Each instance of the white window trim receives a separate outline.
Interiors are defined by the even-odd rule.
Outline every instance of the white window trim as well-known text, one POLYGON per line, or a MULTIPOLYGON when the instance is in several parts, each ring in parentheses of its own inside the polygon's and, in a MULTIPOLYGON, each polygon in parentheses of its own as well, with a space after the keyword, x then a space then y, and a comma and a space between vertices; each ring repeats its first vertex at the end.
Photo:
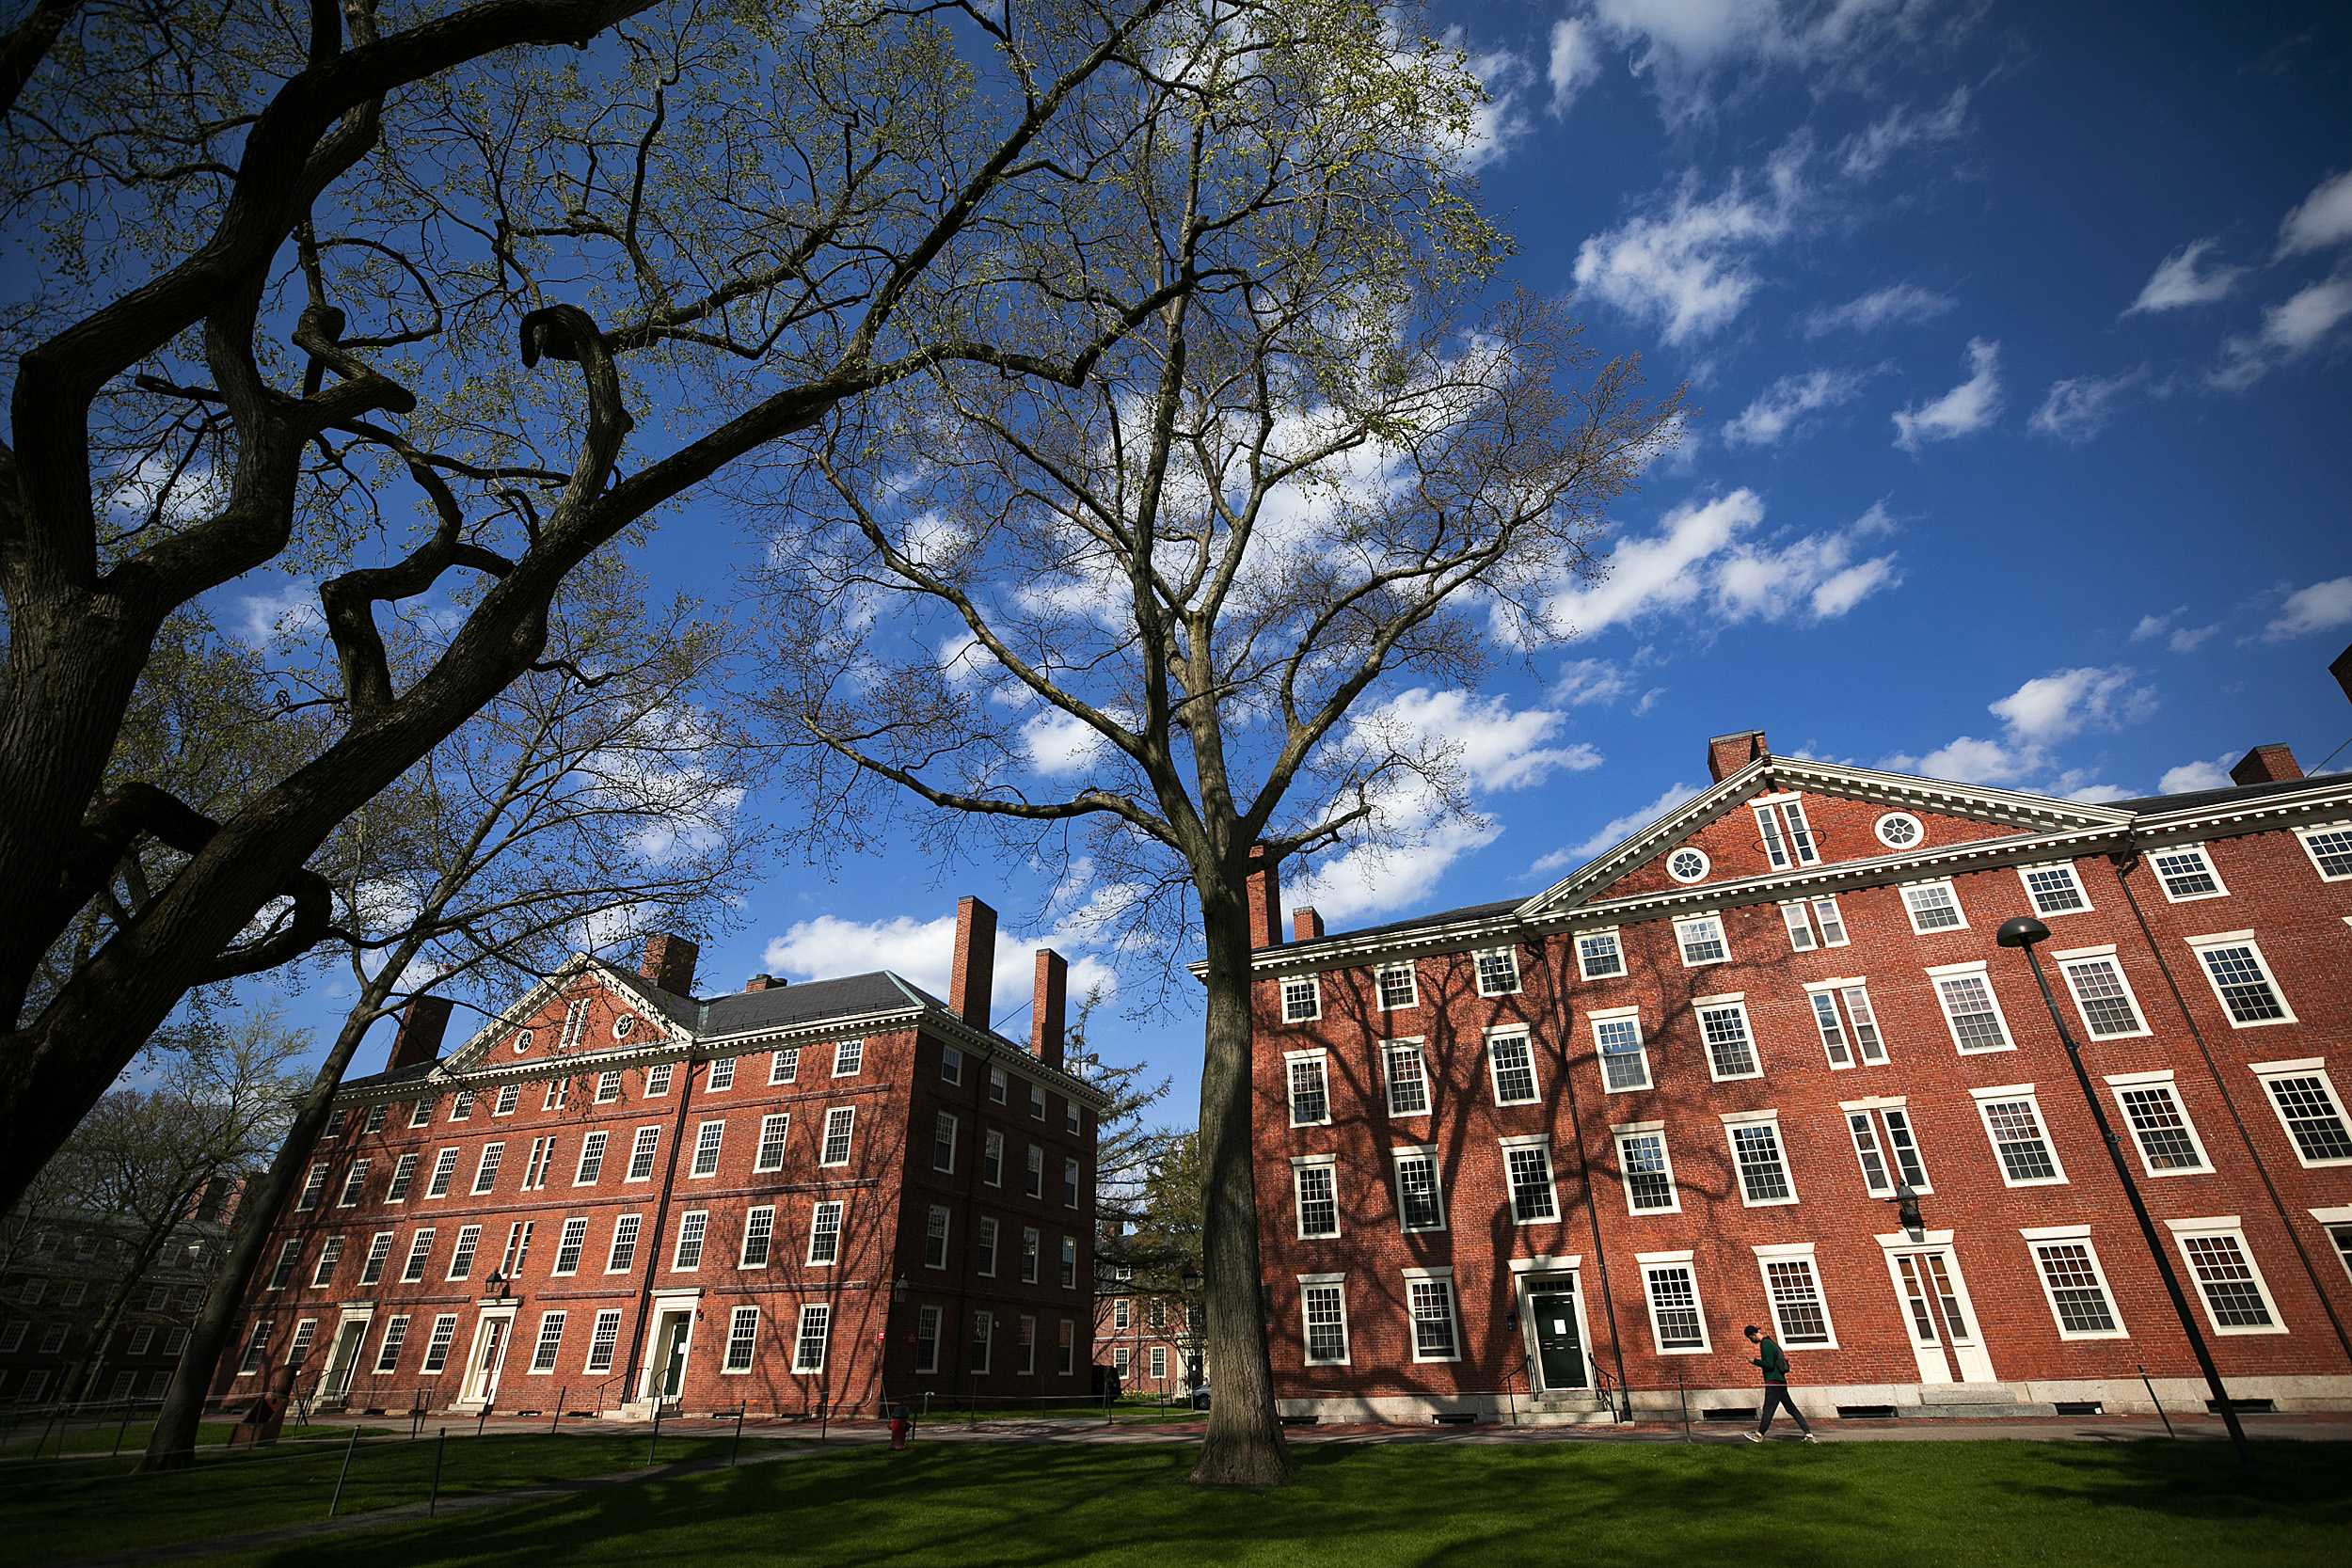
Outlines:
MULTIPOLYGON (((2352 1165, 2352 1157, 2313 1160, 2306 1158, 2270 1085, 2274 1079, 2292 1077, 2317 1077, 2326 1087, 2341 1118, 2352 1118, 2343 1097, 2325 1068, 2326 1057, 2313 1057, 2249 1065, 2261 1086, 2264 1099, 2279 1123, 2290 1151, 2303 1168, 2338 1168, 2352 1165)), ((2352 1131, 2352 1120, 2347 1120, 2347 1131, 2352 1131)))
POLYGON ((2142 850, 2143 860, 2157 854, 2194 853, 2200 857, 2207 875, 2216 884, 2215 892, 2174 896, 2165 884, 2162 873, 2150 862, 2151 874, 2168 903, 2178 904, 2229 896, 2230 892, 2206 844, 2200 842, 2169 845, 2142 850))
POLYGON ((1703 968, 1732 961, 1727 925, 1721 911, 1702 911, 1675 919, 1672 923, 1678 959, 1684 969, 1703 968), (1724 948, 1724 957, 1693 961, 1689 958, 1684 934, 1685 927, 1710 920, 1715 924, 1718 943, 1724 948))
POLYGON ((2328 823, 2312 824, 2296 830, 2296 838, 2311 863, 2314 872, 2323 882, 2352 880, 2352 873, 2331 876, 2321 868, 2316 853, 2310 843, 2312 834, 2323 832, 2338 832, 2352 831, 2352 821, 2336 821, 2328 823))
POLYGON ((1295 1239, 1302 1242, 1339 1240, 1344 1235, 1343 1217, 1341 1213, 1338 1199, 1337 1153, 1292 1156, 1289 1162, 1294 1168, 1293 1197, 1295 1239), (1327 1235, 1310 1236, 1303 1228, 1303 1203, 1296 1170, 1309 1166, 1320 1166, 1331 1170, 1334 1211, 1334 1229, 1327 1235))
POLYGON ((1664 1355, 1695 1355, 1711 1354, 1711 1338, 1704 1298, 1698 1291, 1693 1253, 1689 1249, 1677 1251, 1637 1253, 1634 1259, 1643 1275, 1645 1305, 1649 1318, 1654 1354, 1664 1355), (1657 1317, 1657 1305, 1650 1287, 1649 1271, 1653 1267, 1680 1267, 1689 1274, 1701 1338, 1698 1346, 1664 1347, 1657 1317))
POLYGON ((1596 1065, 1600 1070, 1604 1094, 1626 1094, 1648 1092, 1656 1088, 1656 1076, 1648 1060, 1646 1037, 1640 1024, 1640 1007, 1636 1006, 1590 1010, 1584 1015, 1592 1031, 1596 1065), (1629 1020, 1633 1022, 1638 1054, 1642 1062, 1644 1082, 1640 1085, 1618 1087, 1610 1085, 1606 1063, 1608 1054, 1601 1050, 1600 1024, 1629 1020))
POLYGON ((2052 1314, 2053 1326, 2061 1341, 2116 1340, 2131 1338, 2118 1298, 2105 1273, 2088 1224, 2020 1228, 2020 1234, 2026 1244, 2030 1266, 2052 1314), (2110 1316, 2117 1327, 2104 1331, 2069 1330, 2065 1324, 2037 1247, 2041 1244, 2081 1244, 2094 1277, 2105 1297, 2110 1316))
POLYGON ((1957 890, 1950 877, 1928 879, 1899 885, 1898 893, 1915 936, 1933 937, 1971 928, 1964 908, 1957 896, 1957 890), (1959 918, 1957 925, 1948 927, 1924 927, 1920 926, 1908 895, 1908 889, 1939 886, 1945 887, 1951 894, 1951 908, 1959 918))
MULTIPOLYGON (((1426 1058, 1423 1037, 1415 1036, 1379 1041, 1384 1113, 1389 1119, 1431 1117, 1434 1109, 1434 1085, 1426 1058), (1392 1107, 1391 1072, 1391 1052, 1408 1047, 1420 1061, 1424 1108, 1420 1111, 1396 1112, 1392 1107)), ((1328 1091, 1327 1067, 1327 1101, 1328 1091)))
POLYGON ((1277 979, 1277 997, 1283 1022, 1300 1022, 1320 1021, 1321 1015, 1320 976, 1316 974, 1281 976, 1277 979), (1289 1000, 1286 994, 1287 987, 1302 982, 1308 986, 1312 1001, 1312 1011, 1303 1017, 1294 1018, 1289 1014, 1289 1000))
POLYGON ((1742 1204, 1745 1208, 1791 1206, 1801 1202, 1795 1185, 1788 1148, 1779 1123, 1779 1112, 1775 1109, 1722 1114, 1733 1179, 1740 1187, 1742 1204), (1784 1178, 1789 1189, 1788 1197, 1755 1199, 1749 1196, 1738 1156, 1736 1128, 1759 1124, 1771 1126, 1784 1178))
POLYGON ((1552 1156, 1552 1136, 1548 1133, 1534 1134, 1501 1136, 1498 1142, 1502 1150, 1504 1197, 1512 1209, 1514 1227, 1524 1228, 1531 1227, 1565 1223, 1565 1214, 1558 1194, 1558 1164, 1552 1156), (1538 1148, 1545 1150, 1548 1183, 1553 1212, 1550 1217, 1523 1220, 1518 1218, 1516 1198, 1509 1167, 1509 1153, 1513 1148, 1538 1148))
POLYGON ((1332 1107, 1331 1078, 1328 1066, 1328 1052, 1322 1048, 1284 1052, 1283 1085, 1288 1124, 1291 1128, 1327 1126, 1332 1122, 1332 1107), (1324 1115, 1319 1120, 1302 1121, 1296 1119, 1296 1097, 1292 1088, 1292 1063, 1311 1059, 1321 1064, 1323 1082, 1324 1115))
POLYGON ((1347 1366, 1352 1364, 1353 1336, 1347 1309, 1345 1285, 1347 1276, 1343 1272, 1296 1275, 1300 1290, 1300 1307, 1301 1348, 1303 1364, 1311 1367, 1347 1366), (1309 1287, 1337 1287, 1339 1293, 1341 1337, 1347 1353, 1337 1358, 1318 1358, 1310 1354, 1308 1348, 1311 1343, 1306 1318, 1306 1291, 1309 1287))
POLYGON ((1915 815, 1908 812, 1896 811, 1883 814, 1873 824, 1873 833, 1883 845, 1899 852, 1906 852, 1919 848, 1925 841, 1925 824, 1915 815), (1910 839, 1899 843, 1887 837, 1885 830, 1889 822, 1909 822, 1913 830, 1910 839))
POLYGON ((2185 939, 2195 957, 2197 970, 2206 980, 2226 1022, 2233 1029, 2263 1028, 2300 1022, 2261 948, 2251 929, 2185 939), (2244 946, 2250 954, 2282 1011, 2283 1017, 2240 1022, 2226 1000, 2203 956, 2205 948, 2244 946))
POLYGON ((2026 898, 2028 909, 2038 919, 2063 918, 2096 911, 2088 888, 2078 867, 2070 860, 2015 866, 2015 871, 2026 898), (2066 870, 2083 900, 2081 907, 2044 914, 2040 909, 2027 878, 2030 872, 2066 870))
POLYGON ((1447 1363, 1462 1361, 1464 1354, 1460 1304, 1453 1280, 1454 1271, 1451 1266, 1406 1268, 1401 1272, 1406 1283, 1406 1330, 1413 1347, 1412 1360, 1417 1363, 1447 1363), (1447 1285, 1446 1298, 1451 1324, 1454 1354, 1441 1356, 1428 1356, 1422 1354, 1411 1306, 1410 1283, 1417 1281, 1443 1280, 1447 1285))
POLYGON ((1660 1119, 1612 1125, 1613 1146, 1629 1216, 1636 1218, 1682 1212, 1679 1185, 1675 1177, 1669 1140, 1665 1136, 1665 1121, 1660 1119), (1629 1174, 1626 1167, 1623 1142, 1626 1137, 1654 1134, 1659 1138, 1660 1151, 1672 1201, 1667 1207, 1638 1209, 1632 1205, 1629 1174))
POLYGON ((2096 946, 2055 952, 2046 956, 2060 968, 2061 980, 2074 1005, 2087 1039, 2095 1042, 2150 1037, 2153 1032, 2149 1024, 2147 1009, 2140 1004, 2125 972, 2117 944, 2107 943, 2096 946), (2087 1007, 2067 967, 2068 963, 2103 958, 2110 960, 2113 974, 2139 1022, 2137 1030, 2098 1035, 2091 1028, 2087 1007))
POLYGON ((723 1134, 726 1122, 723 1118, 698 1123, 695 1133, 694 1152, 690 1160, 689 1180, 712 1180, 719 1175, 720 1159, 723 1149, 723 1134), (719 1140, 711 1147, 711 1168, 706 1171, 698 1168, 703 1158, 705 1133, 714 1127, 720 1131, 719 1140))
POLYGON ((1377 1010, 1384 1012, 1414 1009, 1420 1006, 1417 969, 1413 961, 1408 959, 1373 965, 1372 969, 1374 997, 1377 1010), (1391 974, 1401 970, 1406 976, 1412 994, 1408 1000, 1392 1004, 1387 1000, 1385 979, 1391 974))
POLYGON ((1711 1082, 1741 1082, 1760 1079, 1765 1077, 1761 1048, 1753 1019, 1746 1012, 1743 991, 1692 998, 1691 1005, 1694 1013, 1701 1008, 1733 1007, 1739 1012, 1755 1069, 1751 1072, 1726 1075, 1716 1072, 1715 1054, 1705 1036, 1703 1020, 1700 1024, 1699 1049, 1703 1055, 1711 1082))
POLYGON ((2068 1179, 2053 1131, 2039 1101, 2035 1084, 2026 1084, 1970 1089, 1996 1173, 2008 1188, 2042 1187, 2068 1184, 2068 1179), (1999 1140, 1990 1123, 1988 1106, 1993 1103, 2024 1101, 2031 1105, 2045 1152, 2056 1172, 2055 1176, 2020 1180, 2011 1179, 1998 1149, 1999 1140))
POLYGON ((1391 1151, 1391 1196, 1396 1207, 1400 1232, 1406 1234, 1437 1234, 1450 1230, 1451 1207, 1438 1145, 1392 1146, 1391 1151), (1439 1213, 1435 1226, 1408 1226, 1405 1219, 1405 1201, 1401 1182, 1401 1161, 1406 1158, 1425 1158, 1430 1161, 1439 1213))
POLYGON ((1543 1094, 1532 1030, 1527 1026, 1516 1024, 1485 1029, 1483 1041, 1489 1072, 1489 1084, 1494 1104, 1499 1108, 1541 1104, 1543 1094), (1501 1094, 1498 1059, 1495 1048, 1499 1042, 1517 1039, 1525 1045, 1532 1093, 1526 1100, 1504 1101, 1501 1094))
POLYGON ((2180 1090, 2173 1069, 2104 1075, 2124 1130, 2140 1155, 2144 1175, 2155 1179, 2213 1174, 2216 1168, 2180 1090), (2127 1089, 2160 1084, 2169 1088, 2185 1130, 2199 1156, 2199 1166, 2163 1171, 2154 1167, 2123 1099, 2127 1089))
POLYGON ((1629 977, 1629 968, 1620 926, 1610 926, 1579 929, 1569 934, 1569 941, 1575 945, 1579 978, 1590 982, 1618 980, 1629 977), (1581 943, 1584 939, 1605 935, 1615 939, 1618 968, 1613 973, 1596 975, 1587 971, 1581 943))
POLYGON ((1947 1033, 1959 1054, 1969 1056, 1987 1056, 2018 1049, 2014 1032, 2008 1023, 1991 977, 1987 960, 1971 961, 1929 967, 1922 972, 1931 978, 1931 990, 1947 1022, 1947 1033), (1984 978, 1986 993, 2007 1043, 1998 1047, 1968 1047, 1963 1045, 1941 986, 1937 980, 1973 974, 1984 978))
POLYGON ((2290 1332, 2257 1259, 2246 1237, 2240 1215, 2227 1215, 2198 1218, 2167 1219, 2162 1222, 2172 1233, 2179 1262, 2185 1275, 2183 1284, 2204 1310, 2209 1330, 2217 1335, 2244 1336, 2285 1334, 2290 1332), (2223 1326, 2216 1321, 2211 1303, 2199 1278, 2185 1243, 2192 1238, 2223 1235, 2233 1238, 2272 1321, 2269 1325, 2244 1325, 2223 1326))
POLYGON ((1795 1348, 1803 1352, 1840 1349, 1834 1317, 1828 1306, 1826 1287, 1815 1251, 1815 1243, 1809 1242, 1752 1246, 1764 1293, 1767 1315, 1773 1328, 1775 1338, 1786 1347, 1776 1304, 1772 1293, 1768 1265, 1772 1262, 1803 1259, 1812 1265, 1811 1271, 1817 1300, 1828 1337, 1826 1342, 1801 1345, 1795 1348))
POLYGON ((1670 848, 1662 859, 1668 875, 1675 882, 1689 885, 1705 880, 1711 870, 1711 858, 1694 845, 1681 844, 1670 848), (1696 857, 1699 863, 1697 869, 1692 875, 1686 877, 1676 871, 1674 864, 1676 858, 1686 853, 1696 857))
POLYGON ((1477 993, 1482 996, 1502 996, 1520 994, 1524 988, 1524 977, 1518 961, 1516 944, 1505 944, 1474 951, 1470 955, 1473 978, 1477 993), (1500 953, 1510 958, 1515 983, 1510 990, 1487 990, 1485 969, 1479 961, 1482 957, 1500 953))

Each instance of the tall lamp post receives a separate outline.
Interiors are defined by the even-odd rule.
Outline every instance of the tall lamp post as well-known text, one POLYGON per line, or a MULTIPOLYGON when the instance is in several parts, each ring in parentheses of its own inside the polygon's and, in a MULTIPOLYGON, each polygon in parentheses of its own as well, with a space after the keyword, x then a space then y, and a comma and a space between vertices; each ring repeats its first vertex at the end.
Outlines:
POLYGON ((2242 1427, 2177 1275, 2168 1257, 2123 1154, 2120 1139, 2111 1127, 2092 1085, 2076 1043, 2065 1022, 2033 948, 2051 935, 2046 925, 2027 915, 2004 922, 1995 934, 1999 946, 2024 949, 2037 985, 2070 1061, 2080 1090, 2141 1230, 2143 1239, 2245 1469, 2250 1473, 2258 1468, 2242 1427))

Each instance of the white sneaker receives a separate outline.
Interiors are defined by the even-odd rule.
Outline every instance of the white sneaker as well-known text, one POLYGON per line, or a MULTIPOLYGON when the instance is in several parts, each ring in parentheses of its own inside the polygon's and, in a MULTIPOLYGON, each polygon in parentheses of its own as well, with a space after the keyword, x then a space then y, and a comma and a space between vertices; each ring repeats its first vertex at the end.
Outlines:
POLYGON ((1747 1441, 1754 1443, 1760 1443, 1764 1440, 1762 1434, 1751 1429, 1743 1433, 1747 1441))
POLYGON ((1806 1433, 1802 1439, 1805 1444, 1818 1443, 1819 1439, 1817 1434, 1806 1433))

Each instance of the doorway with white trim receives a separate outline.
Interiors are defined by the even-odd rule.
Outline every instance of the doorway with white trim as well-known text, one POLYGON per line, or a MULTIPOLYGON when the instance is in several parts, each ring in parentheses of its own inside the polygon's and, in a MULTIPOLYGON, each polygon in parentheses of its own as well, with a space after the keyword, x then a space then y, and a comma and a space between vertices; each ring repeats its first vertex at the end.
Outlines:
POLYGON ((1954 1248, 1950 1244, 1950 1232, 1925 1232, 1925 1244, 1910 1243, 1908 1236, 1879 1237, 1886 1255, 1899 1310, 1909 1332, 1922 1384, 1991 1383, 1997 1381, 1954 1248))

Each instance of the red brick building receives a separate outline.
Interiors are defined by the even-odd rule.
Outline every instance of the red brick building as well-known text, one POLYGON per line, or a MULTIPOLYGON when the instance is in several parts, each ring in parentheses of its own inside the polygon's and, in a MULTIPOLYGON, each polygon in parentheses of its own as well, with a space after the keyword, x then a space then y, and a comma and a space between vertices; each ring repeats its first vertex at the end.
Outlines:
POLYGON ((1285 943, 1274 879, 1256 885, 1257 1149, 1263 1254, 1274 1301, 1276 1388, 1287 1415, 1604 1417, 1611 1404, 1664 1413, 1756 1404, 1744 1323, 1769 1325, 1791 1355, 1795 1397, 1808 1409, 1994 1412, 2092 1403, 2146 1410, 2141 1365, 2168 1404, 2193 1406, 2207 1394, 2022 952, 1994 944, 2002 921, 2030 912, 2049 926, 2042 961, 2233 1395, 2291 1408, 2352 1408, 2352 775, 2304 779, 2284 747, 2258 747, 2225 789, 2099 805, 1772 755, 1754 731, 1710 742, 1711 787, 1543 893, 1355 932, 1329 934, 1307 909, 1285 943), (1888 1201, 1905 1180, 1922 1196, 1923 1239, 1901 1228, 1888 1201))
POLYGON ((1062 1068, 1066 965, 1050 950, 1038 954, 1032 1038, 1025 1045, 989 1030, 995 915, 970 897, 961 904, 949 1000, 941 1001, 889 972, 789 986, 757 975, 743 992, 695 998, 692 943, 657 936, 638 974, 581 955, 446 1058, 435 1059, 448 1004, 413 1004, 383 1074, 347 1084, 303 1185, 278 1220, 215 1396, 241 1402, 290 1363, 300 1393, 366 1410, 568 1410, 650 1415, 656 1400, 690 1410, 872 1411, 885 1401, 1086 1395, 1093 1328, 1092 1160, 1103 1096, 1062 1068))

